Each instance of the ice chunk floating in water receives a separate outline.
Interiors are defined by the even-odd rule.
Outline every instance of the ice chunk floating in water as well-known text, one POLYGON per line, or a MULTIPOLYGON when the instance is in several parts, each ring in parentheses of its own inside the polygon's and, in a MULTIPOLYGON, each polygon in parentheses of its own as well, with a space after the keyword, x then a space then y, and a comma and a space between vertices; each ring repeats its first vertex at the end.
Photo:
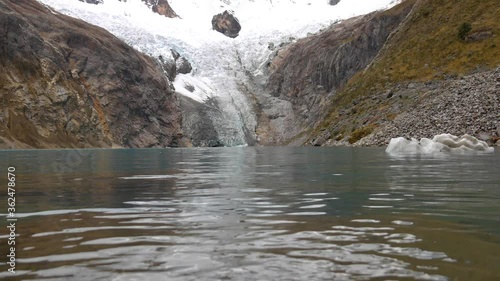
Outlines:
POLYGON ((427 138, 423 138, 419 141, 415 139, 408 140, 402 137, 392 138, 386 150, 387 153, 392 154, 424 154, 445 153, 449 152, 454 153, 460 153, 477 151, 478 152, 493 152, 495 148, 489 147, 487 143, 472 136, 466 134, 461 137, 459 137, 449 134, 441 134, 435 136, 432 140, 427 138))

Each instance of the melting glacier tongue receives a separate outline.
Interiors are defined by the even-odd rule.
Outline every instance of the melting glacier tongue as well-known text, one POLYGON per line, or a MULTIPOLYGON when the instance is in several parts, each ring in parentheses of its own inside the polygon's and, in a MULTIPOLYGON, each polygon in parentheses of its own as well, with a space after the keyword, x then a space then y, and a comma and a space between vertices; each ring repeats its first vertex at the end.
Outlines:
POLYGON ((193 138, 193 145, 206 146, 222 145, 226 146, 253 145, 256 139, 257 116, 254 111, 255 95, 264 95, 256 89, 250 89, 250 78, 263 75, 263 65, 272 52, 268 46, 278 46, 284 42, 307 36, 311 32, 315 32, 339 20, 389 7, 400 1, 394 0, 375 0, 371 1, 357 0, 343 0, 335 6, 330 6, 326 0, 206 0, 169 0, 170 5, 180 18, 171 19, 154 13, 140 0, 130 0, 122 2, 118 0, 104 0, 102 4, 93 5, 74 0, 38 0, 57 11, 86 21, 106 29, 136 49, 152 56, 171 59, 171 49, 175 50, 192 64, 194 70, 188 74, 178 74, 173 84, 180 95, 181 106, 183 110, 183 128, 187 136, 193 138), (213 16, 225 10, 233 11, 242 27, 238 37, 232 39, 212 30, 211 20, 213 16))

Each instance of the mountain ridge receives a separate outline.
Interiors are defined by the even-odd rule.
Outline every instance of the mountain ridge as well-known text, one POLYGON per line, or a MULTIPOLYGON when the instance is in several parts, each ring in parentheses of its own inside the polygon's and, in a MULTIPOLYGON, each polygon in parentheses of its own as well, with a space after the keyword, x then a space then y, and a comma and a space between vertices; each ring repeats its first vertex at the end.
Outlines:
POLYGON ((133 147, 176 146, 182 137, 180 128, 181 118, 178 102, 169 81, 156 61, 136 51, 103 29, 74 18, 59 14, 35 1, 25 0, 0 0, 0 37, 4 38, 0 55, 0 102, 2 109, 0 113, 0 147, 39 148, 70 147, 133 147))
POLYGON ((494 144, 500 135, 500 124, 498 88, 499 77, 496 68, 500 65, 499 38, 500 27, 497 21, 499 10, 493 8, 495 1, 484 1, 479 4, 469 0, 456 2, 449 1, 405 0, 394 8, 342 22, 318 34, 291 44, 286 49, 299 49, 290 53, 279 54, 270 64, 290 65, 288 68, 271 69, 270 81, 272 91, 294 103, 294 111, 288 115, 306 115, 306 122, 295 122, 292 135, 288 127, 278 144, 297 145, 309 145, 378 146, 387 144, 391 138, 401 136, 418 138, 444 132, 460 135, 468 133, 494 144), (382 47, 363 65, 355 66, 366 54, 365 50, 351 59, 354 64, 337 68, 348 74, 343 80, 338 78, 338 71, 331 67, 357 51, 356 46, 350 47, 344 56, 336 56, 333 64, 319 59, 332 52, 338 52, 359 36, 367 39, 381 28, 368 28, 376 18, 391 17, 407 10, 411 5, 411 10, 384 39, 381 43, 382 47), (365 20, 366 24, 356 36, 349 29, 339 30, 342 25, 353 27, 365 20), (459 36, 460 28, 469 21, 473 27, 463 37, 459 36), (327 36, 333 34, 332 40, 310 41, 316 36, 327 36), (446 114, 438 114, 434 107, 454 109, 439 111, 446 114), (439 121, 425 114, 434 114, 444 119, 439 121), (475 114, 470 114, 469 104, 474 104, 475 114), (317 46, 322 44, 329 46, 322 51, 317 46), (414 107, 421 108, 422 113, 411 111, 414 107), (467 91, 471 93, 462 97, 456 95, 467 91), (325 62, 330 66, 328 71, 323 71, 325 62), (451 99, 462 99, 466 102, 461 103, 451 99), (477 80, 485 82, 486 86, 478 84, 477 80), (474 103, 472 97, 476 97, 479 103, 474 103), (335 81, 335 87, 329 82, 335 81), (479 97, 482 90, 485 94, 479 97))

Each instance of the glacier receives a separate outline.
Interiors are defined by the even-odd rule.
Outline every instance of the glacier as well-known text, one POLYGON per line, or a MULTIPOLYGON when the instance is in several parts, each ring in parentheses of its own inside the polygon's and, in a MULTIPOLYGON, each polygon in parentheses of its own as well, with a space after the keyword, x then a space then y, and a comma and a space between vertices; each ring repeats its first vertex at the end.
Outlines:
POLYGON ((391 155, 412 154, 433 155, 447 153, 460 153, 481 152, 490 153, 494 152, 494 147, 489 147, 487 143, 467 134, 460 137, 449 134, 441 134, 435 136, 431 139, 423 138, 419 141, 416 139, 409 140, 403 137, 392 138, 386 150, 387 153, 391 155))
POLYGON ((257 118, 252 101, 241 89, 252 77, 262 77, 264 73, 263 69, 272 52, 270 45, 278 46, 285 42, 290 42, 321 30, 341 20, 378 10, 390 8, 401 0, 343 0, 333 7, 325 0, 169 0, 170 5, 180 18, 168 18, 152 12, 141 0, 130 0, 123 2, 116 0, 104 0, 103 4, 95 5, 84 3, 77 0, 37 0, 55 11, 78 18, 107 30, 134 48, 151 56, 172 59, 171 49, 175 50, 191 62, 193 69, 192 73, 178 75, 173 83, 177 93, 181 94, 198 103, 216 100, 217 108, 210 117, 221 143, 225 146, 247 145, 249 139, 256 139, 257 118), (211 24, 212 17, 226 10, 232 11, 243 27, 236 39, 229 38, 213 30, 211 24), (189 85, 191 90, 185 89, 189 85))

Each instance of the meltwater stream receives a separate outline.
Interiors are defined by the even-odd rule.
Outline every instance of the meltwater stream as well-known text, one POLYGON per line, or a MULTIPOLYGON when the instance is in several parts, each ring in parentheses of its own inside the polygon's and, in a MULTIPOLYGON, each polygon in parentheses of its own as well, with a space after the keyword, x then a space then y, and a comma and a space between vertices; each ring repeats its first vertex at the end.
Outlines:
MULTIPOLYGON (((221 148, 217 149, 193 149, 21 151, 0 151, 2 171, 13 165, 16 169, 17 236, 16 253, 16 274, 6 272, 7 229, 2 227, 0 233, 0 279, 7 280, 468 280, 500 280, 500 151, 486 155, 447 155, 436 158, 417 156, 393 158, 380 149, 358 148, 221 148)), ((6 191, 2 188, 0 202, 6 202, 6 191)), ((0 182, 6 187, 6 173, 2 172, 0 182)))

